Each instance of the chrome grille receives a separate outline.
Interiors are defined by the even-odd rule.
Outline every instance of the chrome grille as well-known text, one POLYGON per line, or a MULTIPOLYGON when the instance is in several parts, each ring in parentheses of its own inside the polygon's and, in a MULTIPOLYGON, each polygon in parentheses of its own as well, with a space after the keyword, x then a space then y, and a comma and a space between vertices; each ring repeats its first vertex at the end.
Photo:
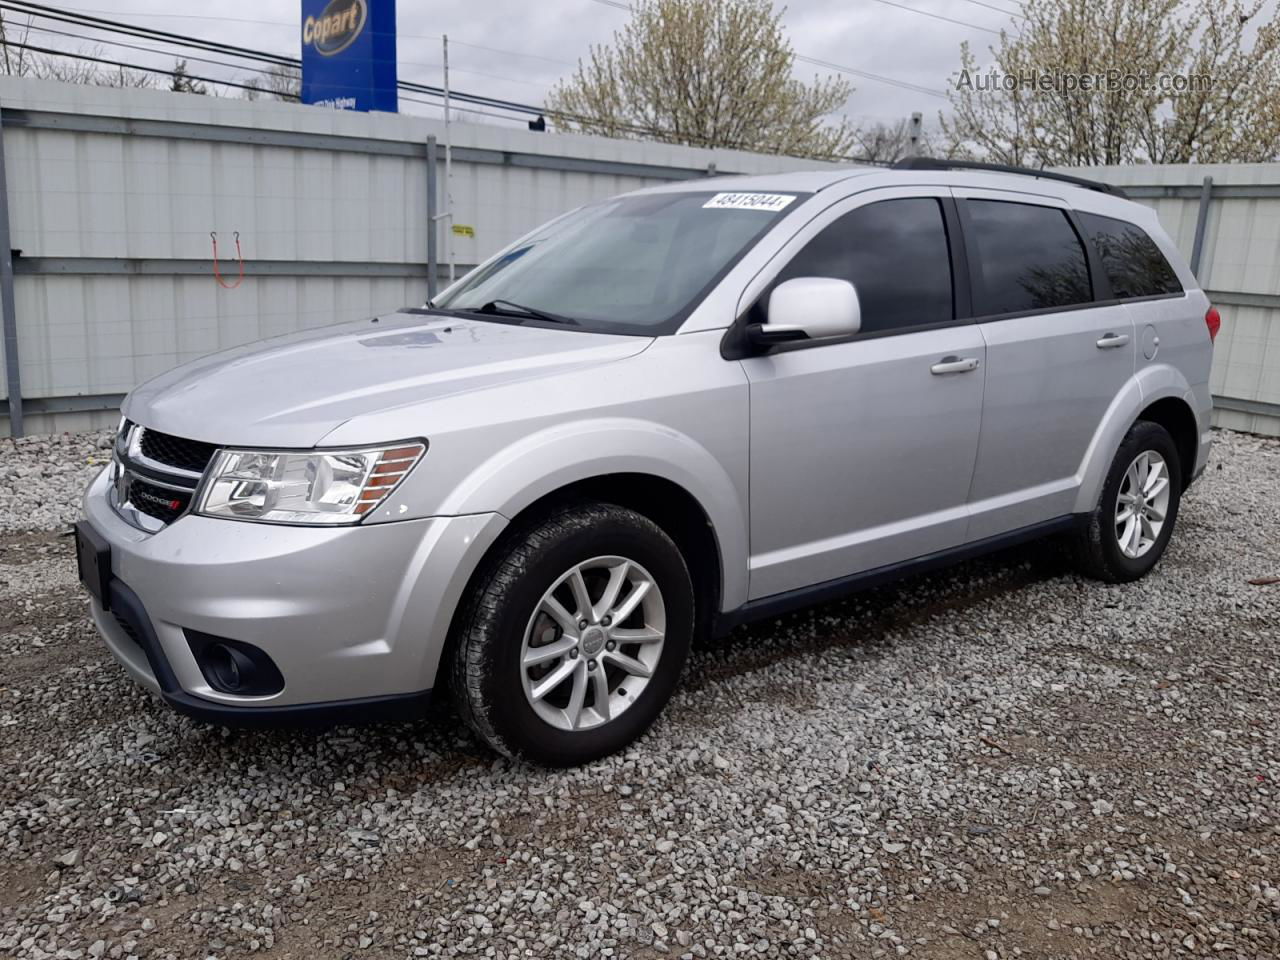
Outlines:
POLYGON ((148 532, 157 532, 187 512, 190 508, 203 474, 217 449, 215 445, 172 436, 125 421, 116 441, 111 501, 118 514, 133 525, 148 532))
POLYGON ((158 463, 189 471, 200 473, 206 468, 217 448, 212 444, 177 437, 140 427, 140 450, 145 457, 158 463))
POLYGON ((143 513, 167 524, 181 516, 189 506, 192 494, 159 487, 135 475, 130 481, 128 500, 135 508, 143 513))

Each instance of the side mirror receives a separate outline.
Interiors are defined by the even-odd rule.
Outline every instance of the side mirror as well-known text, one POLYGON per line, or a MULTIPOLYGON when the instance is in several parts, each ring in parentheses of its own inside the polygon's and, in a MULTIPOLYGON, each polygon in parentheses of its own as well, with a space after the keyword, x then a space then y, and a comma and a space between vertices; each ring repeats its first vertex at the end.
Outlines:
POLYGON ((833 278, 803 277, 785 281, 772 291, 767 308, 767 323, 749 326, 748 331, 752 341, 761 345, 805 339, 816 339, 857 334, 861 325, 860 304, 856 290, 850 282, 833 278))

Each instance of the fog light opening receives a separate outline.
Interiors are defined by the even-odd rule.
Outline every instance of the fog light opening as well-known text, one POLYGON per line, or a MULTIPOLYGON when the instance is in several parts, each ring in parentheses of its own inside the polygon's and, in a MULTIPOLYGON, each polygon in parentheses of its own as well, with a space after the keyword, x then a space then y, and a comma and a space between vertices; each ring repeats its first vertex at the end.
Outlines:
POLYGON ((284 680, 278 668, 266 652, 250 643, 202 633, 187 628, 184 632, 202 674, 210 687, 221 693, 243 696, 271 696, 284 689, 284 680))
POLYGON ((251 685, 254 666, 252 662, 246 655, 225 644, 213 644, 208 652, 210 668, 222 686, 229 692, 239 692, 243 687, 251 685))

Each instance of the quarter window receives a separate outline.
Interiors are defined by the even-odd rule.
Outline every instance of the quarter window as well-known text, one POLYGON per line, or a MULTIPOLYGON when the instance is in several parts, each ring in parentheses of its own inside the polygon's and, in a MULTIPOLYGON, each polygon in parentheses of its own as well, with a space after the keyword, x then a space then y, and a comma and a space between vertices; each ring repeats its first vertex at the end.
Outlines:
POLYGON ((848 280, 854 285, 860 300, 863 332, 881 332, 951 321, 954 317, 951 268, 946 229, 940 202, 934 198, 904 198, 875 202, 854 210, 832 223, 811 240, 780 273, 774 285, 798 277, 824 277, 848 280))
POLYGON ((1094 214, 1078 213, 1081 223, 1092 239, 1112 288, 1114 296, 1121 299, 1182 293, 1182 287, 1174 271, 1152 238, 1141 228, 1129 222, 1094 214))
POLYGON ((969 200, 967 204, 973 242, 978 254, 977 273, 981 281, 975 291, 975 305, 980 316, 1055 308, 1090 302, 1093 298, 1085 251, 1065 212, 1058 208, 1005 201, 969 200))

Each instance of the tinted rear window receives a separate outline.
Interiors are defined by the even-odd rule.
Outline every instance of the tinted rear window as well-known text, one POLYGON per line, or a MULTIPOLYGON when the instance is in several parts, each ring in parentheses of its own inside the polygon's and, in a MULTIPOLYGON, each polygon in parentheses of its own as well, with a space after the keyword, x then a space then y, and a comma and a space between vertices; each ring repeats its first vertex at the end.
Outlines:
POLYGON ((1004 201, 968 200, 967 204, 974 243, 978 253, 977 273, 981 281, 975 291, 975 305, 980 316, 1062 307, 1090 302, 1093 298, 1085 251, 1065 212, 1058 208, 1004 201))
POLYGON ((1114 296, 1121 299, 1182 293, 1182 287, 1174 271, 1152 238, 1138 226, 1122 220, 1089 213, 1078 213, 1080 220, 1099 253, 1104 271, 1110 282, 1114 296))

